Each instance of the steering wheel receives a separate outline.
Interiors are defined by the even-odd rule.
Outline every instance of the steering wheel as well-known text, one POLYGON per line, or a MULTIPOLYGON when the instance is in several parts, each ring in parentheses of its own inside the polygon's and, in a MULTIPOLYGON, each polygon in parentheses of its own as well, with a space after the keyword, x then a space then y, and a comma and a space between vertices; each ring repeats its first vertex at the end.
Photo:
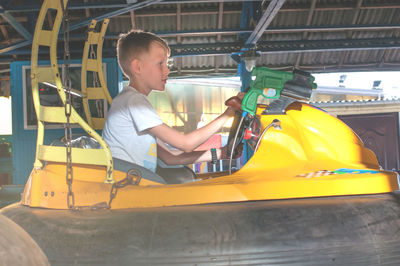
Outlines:
MULTIPOLYGON (((244 135, 245 129, 244 131, 245 125, 244 121, 241 122, 242 118, 242 114, 240 112, 236 112, 234 118, 232 125, 230 129, 228 138, 227 147, 227 156, 228 158, 231 154, 232 148, 234 144, 233 153, 232 155, 234 158, 237 153, 237 149, 238 145, 242 142, 244 135), (235 139, 236 136, 236 141, 235 139)), ((245 117, 243 120, 246 119, 245 117)))
POLYGON ((231 107, 235 109, 236 111, 232 125, 229 132, 227 148, 228 156, 229 157, 232 150, 232 146, 235 145, 233 152, 233 157, 238 154, 237 148, 241 142, 245 139, 247 140, 250 146, 254 146, 254 143, 256 143, 260 135, 261 131, 261 127, 260 120, 255 116, 249 117, 251 116, 245 116, 242 121, 241 100, 236 96, 229 99, 225 102, 226 105, 231 107), (236 136, 236 142, 234 140, 236 136))
MULTIPOLYGON (((225 105, 229 106, 235 109, 236 111, 232 125, 229 132, 227 148, 228 156, 226 157, 232 156, 234 157, 235 156, 237 152, 236 150, 238 146, 242 141, 244 136, 245 129, 245 124, 242 120, 241 99, 236 96, 234 96, 225 101, 225 105), (234 144, 235 146, 233 150, 233 154, 231 155, 232 147, 234 144), (235 142, 235 137, 237 133, 236 141, 235 142)), ((247 117, 243 119, 244 121, 247 117)))

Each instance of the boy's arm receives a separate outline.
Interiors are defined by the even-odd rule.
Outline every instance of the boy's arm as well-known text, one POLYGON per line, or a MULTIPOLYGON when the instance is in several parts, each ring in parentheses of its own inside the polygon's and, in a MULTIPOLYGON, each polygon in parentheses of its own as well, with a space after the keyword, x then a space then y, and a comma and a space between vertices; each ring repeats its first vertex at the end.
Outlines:
POLYGON ((234 115, 235 111, 229 107, 226 111, 214 120, 206 125, 194 131, 187 134, 183 134, 165 124, 160 125, 149 129, 148 130, 152 135, 178 149, 187 153, 191 152, 200 145, 206 141, 219 130, 230 117, 234 115))
MULTIPOLYGON (((185 165, 199 162, 210 161, 212 160, 212 158, 210 150, 204 151, 194 151, 186 153, 180 150, 172 150, 168 148, 165 144, 158 140, 157 145, 157 155, 165 164, 170 165, 176 165, 181 164, 185 165)), ((217 157, 221 159, 221 149, 217 149, 217 157)))
MULTIPOLYGON (((183 165, 207 161, 211 163, 212 159, 211 150, 201 151, 193 151, 188 153, 178 150, 172 150, 167 147, 164 143, 158 140, 157 143, 157 155, 162 161, 168 165, 174 165, 183 164, 183 165)), ((216 149, 217 155, 217 159, 229 159, 228 156, 227 146, 216 149)), ((243 145, 239 145, 237 149, 237 153, 235 154, 234 159, 235 159, 241 156, 243 149, 243 145)))

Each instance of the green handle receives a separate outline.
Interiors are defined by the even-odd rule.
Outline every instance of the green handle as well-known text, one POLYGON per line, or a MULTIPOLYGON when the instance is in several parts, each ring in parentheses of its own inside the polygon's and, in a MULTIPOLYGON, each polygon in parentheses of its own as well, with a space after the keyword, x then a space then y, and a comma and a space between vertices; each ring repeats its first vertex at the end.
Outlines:
POLYGON ((251 90, 247 92, 242 101, 242 110, 247 112, 253 115, 255 115, 255 113, 257 106, 257 100, 259 96, 262 92, 261 90, 251 90))

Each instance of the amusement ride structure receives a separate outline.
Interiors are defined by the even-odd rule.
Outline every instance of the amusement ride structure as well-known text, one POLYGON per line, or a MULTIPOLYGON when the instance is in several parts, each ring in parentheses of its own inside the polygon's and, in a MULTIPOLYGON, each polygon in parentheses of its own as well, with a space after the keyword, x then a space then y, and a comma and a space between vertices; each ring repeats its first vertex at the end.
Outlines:
POLYGON ((312 76, 299 70, 289 73, 258 67, 253 70, 254 79, 242 103, 237 98, 229 99, 226 104, 239 107, 230 135, 230 157, 234 155, 237 144, 246 141, 254 154, 240 170, 201 174, 193 177, 193 182, 178 184, 168 184, 168 180, 137 165, 116 163, 106 143, 96 131, 102 129, 105 117, 93 117, 90 102, 112 103, 104 81, 101 60, 101 48, 108 21, 104 21, 100 31, 96 32, 95 21, 90 25, 82 62, 82 89, 78 93, 83 99, 85 119, 76 112, 71 102, 71 88, 68 73, 68 44, 64 48, 64 78, 59 72, 56 45, 60 26, 63 19, 65 39, 68 40, 68 21, 65 17, 67 1, 44 0, 37 22, 32 48, 32 91, 38 123, 36 158, 20 202, 1 209, 2 218, 13 221, 27 233, 26 237, 42 251, 52 265, 67 264, 201 265, 205 264, 224 265, 274 264, 291 265, 381 265, 400 263, 400 199, 398 178, 395 172, 381 170, 376 157, 350 128, 333 116, 306 103, 316 85, 312 76), (43 145, 43 137, 46 123, 61 123, 65 125, 64 146, 43 145), (41 106, 38 87, 41 82, 54 84, 63 103, 62 107, 41 106), (100 147, 94 148, 73 146, 72 124, 79 125, 100 147), (39 46, 50 47, 50 66, 38 65, 39 46), (57 10, 57 15, 51 30, 43 30, 44 17, 49 9, 57 10), (256 104, 259 96, 271 99, 268 105, 256 104), (87 71, 94 73, 93 84, 87 85, 87 71), (97 45, 97 53, 92 49, 90 45, 97 45))

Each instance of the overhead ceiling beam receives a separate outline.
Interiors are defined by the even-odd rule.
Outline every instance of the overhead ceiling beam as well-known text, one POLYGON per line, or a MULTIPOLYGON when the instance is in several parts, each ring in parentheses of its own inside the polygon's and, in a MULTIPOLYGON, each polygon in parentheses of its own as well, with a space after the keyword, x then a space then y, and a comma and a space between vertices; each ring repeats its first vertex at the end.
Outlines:
MULTIPOLYGON (((86 17, 90 17, 90 11, 87 7, 85 10, 85 13, 86 17)), ((88 3, 88 0, 84 0, 84 3, 88 3)))
MULTIPOLYGON (((113 9, 124 8, 130 5, 128 4, 117 4, 110 1, 107 3, 93 3, 75 4, 71 3, 67 6, 69 10, 96 9, 113 9)), ((26 5, 22 6, 11 6, 7 7, 7 12, 26 12, 39 11, 41 7, 40 5, 26 5)), ((400 7, 400 4, 386 3, 376 4, 364 5, 360 10, 373 9, 395 9, 400 7)), ((323 6, 318 7, 314 10, 319 11, 348 10, 352 10, 355 8, 349 5, 345 6, 341 4, 337 5, 323 6)), ((180 1, 167 1, 165 0, 159 4, 194 3, 215 3, 215 0, 202 0, 180 1)), ((308 11, 310 6, 306 5, 300 7, 288 7, 281 9, 281 12, 308 11)), ((219 0, 225 2, 243 2, 243 0, 219 0)), ((253 0, 256 1, 263 1, 261 0, 253 0)), ((254 1, 252 0, 246 0, 249 1, 254 1)))
MULTIPOLYGON (((202 15, 218 15, 219 13, 219 11, 211 10, 204 10, 200 11, 185 11, 181 13, 181 16, 185 16, 202 15)), ((150 17, 159 16, 163 17, 168 16, 176 16, 176 13, 171 11, 167 11, 169 12, 147 13, 149 12, 143 13, 139 13, 138 12, 137 17, 150 17)), ((227 14, 241 14, 242 11, 240 10, 225 10, 224 13, 227 14)), ((119 16, 122 17, 124 17, 124 15, 119 16)))
POLYGON ((263 41, 259 42, 257 46, 262 53, 285 53, 289 52, 293 53, 300 52, 312 52, 335 51, 341 51, 348 50, 346 51, 367 50, 376 50, 385 49, 400 48, 400 38, 372 38, 368 39, 355 39, 347 40, 349 39, 313 40, 291 41, 263 41))
MULTIPOLYGON (((400 24, 385 24, 379 25, 373 24, 375 25, 347 25, 349 26, 343 25, 319 26, 312 26, 291 28, 287 27, 283 28, 269 28, 264 31, 264 33, 292 33, 301 32, 299 33, 308 32, 326 32, 347 31, 351 31, 374 30, 378 31, 400 29, 400 24)), ((164 31, 154 32, 158 35, 165 37, 176 37, 177 35, 184 36, 196 36, 219 35, 235 35, 241 33, 250 33, 254 31, 247 29, 213 29, 211 30, 185 31, 168 32, 164 31)))
MULTIPOLYGON (((196 3, 194 4, 201 3, 215 3, 216 1, 214 0, 178 0, 164 0, 162 4, 176 4, 180 3, 181 4, 191 4, 196 3)), ((261 0, 219 0, 217 1, 223 2, 252 2, 263 1, 261 0)))
POLYGON ((10 41, 7 29, 5 25, 1 24, 0 25, 0 29, 4 37, 6 42, 9 43, 10 43, 10 41))
MULTIPOLYGON (((310 52, 325 52, 354 50, 375 50, 400 48, 400 38, 383 38, 379 39, 355 39, 349 40, 345 39, 337 40, 318 40, 280 41, 259 41, 257 44, 257 51, 263 54, 293 53, 310 52)), ((230 43, 216 44, 192 44, 170 45, 173 56, 212 55, 226 55, 240 51, 242 43, 240 42, 228 42, 230 43), (179 48, 181 53, 175 53, 179 48)))
POLYGON ((9 11, 5 10, 1 5, 0 7, 0 11, 1 9, 0 15, 3 19, 9 23, 12 27, 26 39, 28 40, 32 39, 32 35, 11 15, 9 11))
POLYGON ((158 4, 162 2, 162 0, 147 0, 145 1, 129 5, 123 8, 114 11, 108 12, 93 18, 78 22, 71 25, 70 28, 71 31, 79 28, 84 27, 90 24, 92 20, 93 19, 97 21, 101 21, 105 19, 106 18, 112 18, 129 12, 135 10, 143 8, 154 4, 158 4))
POLYGON ((271 0, 266 10, 263 15, 260 19, 254 30, 249 37, 245 43, 245 47, 251 47, 255 45, 265 31, 265 29, 269 26, 271 22, 278 12, 286 0, 271 0))
POLYGON ((27 41, 23 41, 16 43, 15 43, 1 47, 0 48, 0 55, 14 50, 28 45, 32 43, 32 41, 30 40, 25 40, 27 41))
MULTIPOLYGON (((89 25, 93 19, 100 21, 104 20, 106 18, 111 18, 131 11, 149 6, 149 5, 156 4, 162 2, 162 0, 147 0, 142 2, 130 5, 124 8, 103 14, 94 18, 88 19, 71 25, 69 28, 70 31, 89 25)), ((28 41, 15 44, 4 47, 0 47, 0 54, 10 50, 19 48, 26 45, 30 45, 32 42, 32 36, 30 36, 28 41)), ((15 21, 18 24, 13 24, 16 25, 20 25, 19 23, 15 21)), ((3 16, 4 12, 3 14, 0 14, 2 16, 3 16)))
MULTIPOLYGON (((127 4, 103 3, 91 3, 75 4, 72 3, 68 4, 68 9, 71 10, 95 9, 104 9, 123 8, 129 5, 127 4)), ((6 8, 10 12, 25 12, 40 11, 41 7, 41 5, 24 5, 23 7, 21 6, 12 6, 6 8)))
MULTIPOLYGON (((374 39, 358 39, 349 41, 344 39, 345 40, 299 41, 261 41, 258 43, 259 47, 259 51, 263 54, 293 53, 316 52, 331 52, 345 50, 383 50, 389 48, 400 49, 400 38, 385 38, 387 39, 377 41, 374 39)), ((229 55, 241 47, 241 42, 236 42, 234 43, 224 43, 223 50, 219 50, 221 46, 198 44, 191 44, 171 47, 175 56, 204 56, 225 55, 229 55), (177 48, 181 49, 181 53, 175 53, 177 48)), ((354 63, 345 64, 341 67, 348 69, 353 69, 357 68, 361 70, 376 69, 376 61, 371 62, 366 62, 362 64, 354 63)), ((309 70, 318 71, 334 71, 338 69, 336 65, 325 64, 315 67, 310 66, 309 70)), ((400 63, 392 62, 387 62, 378 69, 383 70, 393 70, 400 69, 400 63)), ((292 69, 293 66, 281 65, 283 66, 273 66, 277 69, 292 69)), ((308 66, 302 65, 302 69, 307 69, 308 66)))
POLYGON ((131 27, 133 29, 137 28, 136 27, 135 20, 135 14, 133 10, 131 10, 130 13, 131 27))
MULTIPOLYGON (((376 31, 395 30, 400 30, 400 24, 385 24, 379 25, 373 24, 375 25, 350 25, 346 26, 340 25, 332 25, 328 27, 324 26, 313 27, 279 28, 269 28, 265 30, 265 33, 276 33, 317 32, 353 31, 372 30, 376 31)), ((253 31, 249 29, 212 29, 208 30, 202 30, 192 31, 188 30, 174 31, 158 31, 154 33, 161 37, 166 38, 175 38, 178 36, 184 37, 187 36, 205 36, 222 35, 236 35, 242 33, 250 33, 253 31)), ((70 33, 70 40, 79 40, 83 39, 87 36, 83 34, 76 34, 70 33)), ((109 40, 114 39, 118 39, 119 34, 107 34, 104 38, 109 40)), ((20 39, 11 39, 17 44, 23 40, 20 39)), ((60 36, 60 40, 62 40, 64 36, 60 36)), ((30 44, 27 41, 26 45, 30 44)))
MULTIPOLYGON (((332 40, 322 40, 318 41, 312 40, 290 41, 262 41, 258 42, 258 51, 262 54, 275 54, 283 53, 288 54, 292 53, 329 52, 349 50, 355 51, 360 50, 366 51, 371 50, 400 49, 400 37, 395 38, 374 39, 332 40)), ((203 44, 205 43, 189 44, 171 45, 172 56, 176 57, 189 56, 204 56, 227 55, 240 51, 243 42, 229 42, 231 43, 216 44, 203 44)), ((385 62, 380 69, 391 67, 400 67, 400 63, 394 62, 385 62)), ((115 48, 107 48, 103 50, 104 56, 115 56, 115 48)), ((29 56, 31 52, 28 48, 24 50, 17 50, 11 51, 15 54, 29 56)), ((0 63, 4 61, 10 62, 9 55, 3 53, 0 57, 0 63)), ((81 54, 82 50, 79 48, 71 48, 71 54, 81 54)), ((365 63, 365 66, 377 67, 375 59, 374 61, 365 63)), ((344 64, 343 67, 346 67, 350 64, 344 64)), ((59 52, 63 52, 60 47, 59 52)), ((41 51, 41 53, 46 53, 46 51, 41 51)))
MULTIPOLYGON (((349 26, 338 25, 310 27, 282 28, 269 28, 264 31, 269 34, 276 33, 292 33, 301 32, 299 33, 308 32, 325 32, 348 31, 359 31, 366 30, 371 31, 400 30, 400 24, 383 24, 379 25, 373 24, 375 25, 347 25, 349 26)), ((154 33, 161 37, 166 38, 175 38, 178 36, 184 37, 187 36, 197 36, 228 35, 236 35, 242 33, 250 33, 253 31, 249 29, 212 29, 208 30, 197 30, 193 31, 189 30, 173 31, 158 31, 154 33)), ((87 36, 83 34, 76 34, 70 33, 70 40, 79 40, 83 39, 87 36)), ((119 34, 106 34, 105 39, 118 39, 119 34)), ((22 41, 21 39, 13 39, 12 41, 16 42, 16 44, 22 41)), ((60 35, 60 40, 64 39, 60 35)), ((26 43, 27 46, 30 43, 26 43)))

